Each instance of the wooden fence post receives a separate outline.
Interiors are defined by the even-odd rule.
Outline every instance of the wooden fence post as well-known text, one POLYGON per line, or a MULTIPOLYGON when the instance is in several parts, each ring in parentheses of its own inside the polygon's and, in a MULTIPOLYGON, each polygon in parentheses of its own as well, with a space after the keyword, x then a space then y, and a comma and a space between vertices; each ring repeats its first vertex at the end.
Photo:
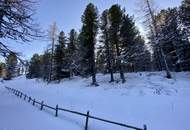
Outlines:
POLYGON ((33 101, 33 107, 35 104, 35 98, 33 101))
POLYGON ((57 118, 58 114, 58 105, 56 105, 56 111, 55 115, 57 118))
POLYGON ((20 94, 20 98, 22 98, 23 93, 21 91, 20 94))
POLYGON ((86 121, 85 126, 85 130, 88 130, 88 125, 89 115, 89 111, 87 111, 86 121))
POLYGON ((24 100, 26 99, 26 95, 25 93, 24 100))
POLYGON ((145 124, 144 126, 144 130, 147 130, 147 126, 145 124))
POLYGON ((30 102, 31 98, 30 96, 28 102, 30 102))
POLYGON ((41 102, 41 106, 40 110, 43 110, 43 106, 44 102, 44 101, 41 102))

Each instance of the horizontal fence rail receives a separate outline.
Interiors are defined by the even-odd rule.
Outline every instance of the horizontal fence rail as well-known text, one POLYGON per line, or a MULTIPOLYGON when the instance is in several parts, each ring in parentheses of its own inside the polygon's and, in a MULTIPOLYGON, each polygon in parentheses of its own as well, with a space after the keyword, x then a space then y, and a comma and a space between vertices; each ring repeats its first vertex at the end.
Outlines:
POLYGON ((62 111, 67 112, 74 114, 81 115, 79 116, 84 116, 86 119, 85 123, 85 127, 84 130, 88 130, 88 125, 89 119, 92 119, 100 121, 111 124, 117 125, 119 126, 128 128, 136 130, 147 130, 147 126, 145 125, 144 124, 143 128, 139 128, 134 126, 132 126, 125 124, 109 120, 94 116, 90 115, 90 113, 88 110, 87 113, 83 113, 76 111, 71 110, 63 108, 61 108, 57 105, 54 107, 48 105, 43 102, 45 101, 40 101, 42 102, 35 100, 37 99, 32 98, 26 94, 25 94, 20 91, 13 88, 12 88, 5 86, 6 89, 10 91, 18 97, 22 98, 27 101, 32 103, 32 104, 34 107, 36 103, 37 104, 40 106, 40 110, 43 110, 44 107, 48 108, 55 111, 55 115, 57 118, 58 114, 58 111, 62 111))

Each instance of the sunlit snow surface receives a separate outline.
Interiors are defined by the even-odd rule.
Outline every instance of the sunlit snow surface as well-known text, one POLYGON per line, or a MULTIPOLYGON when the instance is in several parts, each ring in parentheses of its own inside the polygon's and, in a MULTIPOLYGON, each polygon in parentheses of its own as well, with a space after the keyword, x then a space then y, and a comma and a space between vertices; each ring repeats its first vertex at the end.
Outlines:
MULTIPOLYGON (((44 100, 42 101, 54 107, 57 103, 61 107, 86 113, 89 109, 90 114, 107 119, 143 128, 143 124, 147 125, 149 130, 186 130, 190 129, 189 120, 190 122, 190 72, 172 73, 174 79, 168 79, 164 78, 164 72, 145 72, 141 73, 130 73, 126 74, 126 83, 122 84, 119 80, 118 75, 115 75, 116 83, 108 83, 110 77, 107 75, 97 74, 97 80, 100 86, 96 87, 90 86, 91 78, 85 79, 78 77, 61 81, 61 83, 52 83, 48 85, 40 80, 33 79, 31 80, 27 79, 23 76, 16 78, 11 81, 5 81, 0 84, 0 130, 76 130, 84 130, 85 118, 77 115, 69 114, 64 112, 60 112, 58 117, 55 117, 55 112, 50 110, 40 111, 40 107, 36 107, 8 92, 4 87, 5 86, 15 88, 25 93, 39 101, 44 100)), ((122 127, 108 124, 90 119, 89 126, 89 130, 128 130, 122 127)))

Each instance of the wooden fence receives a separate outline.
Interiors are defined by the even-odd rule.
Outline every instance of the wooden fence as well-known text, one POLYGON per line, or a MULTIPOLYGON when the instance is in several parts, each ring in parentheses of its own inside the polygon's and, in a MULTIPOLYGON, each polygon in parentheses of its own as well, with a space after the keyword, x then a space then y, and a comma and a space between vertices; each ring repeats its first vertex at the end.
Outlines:
POLYGON ((90 118, 92 119, 101 121, 107 123, 114 124, 119 126, 128 128, 136 130, 147 130, 147 126, 145 125, 144 124, 143 128, 140 128, 133 126, 121 123, 109 120, 101 118, 100 118, 92 115, 91 116, 89 111, 86 112, 88 113, 83 113, 76 111, 70 110, 63 108, 59 107, 59 105, 57 105, 54 107, 48 105, 43 102, 45 101, 42 101, 40 102, 33 98, 32 98, 29 96, 25 94, 20 91, 13 88, 7 87, 5 86, 6 90, 7 89, 18 97, 22 98, 26 101, 31 102, 34 107, 36 104, 40 105, 40 110, 43 110, 44 107, 51 109, 55 111, 55 115, 56 117, 58 116, 58 112, 64 111, 67 112, 75 114, 86 117, 85 126, 84 130, 88 130, 88 123, 90 118))

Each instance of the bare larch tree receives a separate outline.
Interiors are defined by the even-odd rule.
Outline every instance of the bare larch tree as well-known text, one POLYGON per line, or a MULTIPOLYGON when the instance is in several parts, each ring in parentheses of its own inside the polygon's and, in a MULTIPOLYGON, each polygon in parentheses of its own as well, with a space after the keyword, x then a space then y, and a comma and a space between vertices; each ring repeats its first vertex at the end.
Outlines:
POLYGON ((34 23, 35 20, 33 18, 34 12, 35 14, 34 6, 35 2, 31 0, 0 0, 0 55, 4 57, 6 57, 10 54, 14 53, 20 61, 23 61, 19 58, 18 54, 9 48, 9 44, 11 44, 7 42, 12 40, 16 42, 28 42, 32 40, 36 39, 40 36, 41 38, 38 24, 34 23))

